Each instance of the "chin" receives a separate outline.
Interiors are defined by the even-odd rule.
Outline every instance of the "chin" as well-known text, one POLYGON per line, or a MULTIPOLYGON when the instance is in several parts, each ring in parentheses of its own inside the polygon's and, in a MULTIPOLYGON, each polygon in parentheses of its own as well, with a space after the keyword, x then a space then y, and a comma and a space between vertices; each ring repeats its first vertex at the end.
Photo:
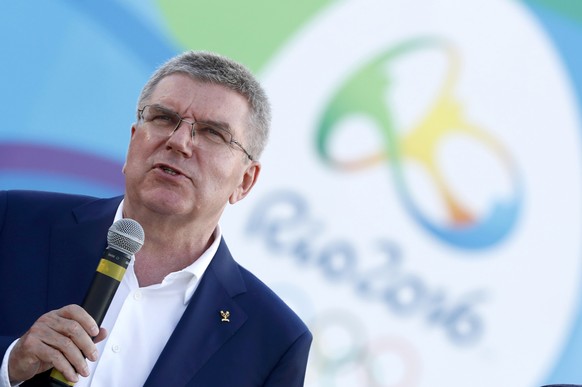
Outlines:
POLYGON ((193 198, 187 197, 183 194, 171 190, 163 189, 157 189, 151 192, 146 192, 141 195, 141 202, 148 208, 153 211, 163 214, 176 214, 190 212, 192 209, 193 198))

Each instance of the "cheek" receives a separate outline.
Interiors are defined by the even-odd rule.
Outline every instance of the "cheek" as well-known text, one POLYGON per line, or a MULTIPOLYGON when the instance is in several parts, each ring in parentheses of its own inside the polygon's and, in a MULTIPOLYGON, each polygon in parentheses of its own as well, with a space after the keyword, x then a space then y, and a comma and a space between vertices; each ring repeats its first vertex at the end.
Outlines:
POLYGON ((241 184, 243 177, 243 173, 238 168, 234 167, 231 169, 223 169, 221 172, 221 178, 217 180, 220 185, 225 188, 230 192, 232 191, 241 184))
POLYGON ((136 143, 132 141, 129 146, 128 150, 125 164, 124 169, 124 173, 128 176, 139 174, 143 172, 147 167, 147 157, 148 153, 145 148, 136 143))
POLYGON ((131 163, 140 162, 148 157, 152 153, 155 148, 156 144, 155 144, 141 132, 136 132, 132 138, 129 144, 128 151, 128 162, 131 163))
POLYGON ((199 188, 205 187, 205 190, 215 193, 230 189, 230 187, 233 183, 234 177, 232 171, 226 168, 218 162, 213 163, 208 160, 199 160, 194 172, 199 183, 199 188))
POLYGON ((131 142, 129 147, 126 159, 126 169, 128 168, 132 168, 134 167, 136 163, 136 159, 138 158, 139 154, 133 142, 131 142))

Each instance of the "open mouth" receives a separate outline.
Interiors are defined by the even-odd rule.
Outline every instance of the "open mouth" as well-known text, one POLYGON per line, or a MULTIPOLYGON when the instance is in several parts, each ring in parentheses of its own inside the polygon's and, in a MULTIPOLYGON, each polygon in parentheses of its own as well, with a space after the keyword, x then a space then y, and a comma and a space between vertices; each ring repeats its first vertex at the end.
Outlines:
POLYGON ((179 173, 171 168, 163 166, 159 168, 165 172, 171 175, 178 175, 179 173))
POLYGON ((169 166, 168 165, 159 164, 155 166, 157 167, 156 168, 164 172, 165 173, 173 176, 182 175, 182 173, 178 170, 176 170, 169 166))

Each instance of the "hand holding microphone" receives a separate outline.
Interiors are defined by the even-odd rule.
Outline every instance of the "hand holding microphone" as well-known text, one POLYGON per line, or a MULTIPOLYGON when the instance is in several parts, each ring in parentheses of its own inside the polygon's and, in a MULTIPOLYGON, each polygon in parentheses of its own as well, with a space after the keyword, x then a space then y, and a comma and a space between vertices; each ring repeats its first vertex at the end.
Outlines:
POLYGON ((142 247, 144 240, 144 233, 140 224, 131 219, 121 219, 111 226, 107 234, 108 245, 103 254, 92 282, 81 307, 74 305, 70 305, 55 311, 51 311, 40 317, 20 339, 12 350, 9 360, 9 373, 11 382, 20 382, 31 378, 35 375, 54 367, 51 373, 49 386, 72 386, 78 378, 77 373, 88 377, 88 371, 85 357, 93 361, 97 359, 95 343, 105 339, 105 331, 98 328, 103 320, 132 256, 142 247))

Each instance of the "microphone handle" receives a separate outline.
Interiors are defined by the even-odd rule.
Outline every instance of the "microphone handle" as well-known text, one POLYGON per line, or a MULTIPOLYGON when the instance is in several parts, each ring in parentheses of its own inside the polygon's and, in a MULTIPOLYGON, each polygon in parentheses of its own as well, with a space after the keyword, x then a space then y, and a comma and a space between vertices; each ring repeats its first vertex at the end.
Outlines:
POLYGON ((100 326, 122 279, 131 260, 132 256, 113 248, 109 247, 105 250, 104 255, 99 264, 90 287, 83 302, 82 306, 94 320, 100 326))
MULTIPOLYGON (((103 255, 84 300, 82 306, 100 327, 103 320, 131 259, 131 255, 108 246, 103 255)), ((61 372, 53 368, 50 374, 48 387, 67 387, 74 386, 74 383, 69 381, 63 376, 61 372)))

